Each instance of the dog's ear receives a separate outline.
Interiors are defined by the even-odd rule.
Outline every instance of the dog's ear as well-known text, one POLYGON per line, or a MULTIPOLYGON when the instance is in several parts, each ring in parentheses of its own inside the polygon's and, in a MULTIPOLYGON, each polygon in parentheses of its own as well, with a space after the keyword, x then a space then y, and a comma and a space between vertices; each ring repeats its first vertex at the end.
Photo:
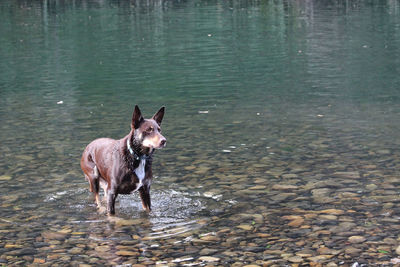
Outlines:
POLYGON ((132 123, 131 125, 132 129, 138 129, 140 125, 144 120, 144 119, 138 106, 136 104, 135 107, 132 118, 132 123))
POLYGON ((165 107, 161 107, 160 110, 151 118, 153 119, 158 123, 156 124, 161 125, 161 123, 163 119, 165 111, 165 107))

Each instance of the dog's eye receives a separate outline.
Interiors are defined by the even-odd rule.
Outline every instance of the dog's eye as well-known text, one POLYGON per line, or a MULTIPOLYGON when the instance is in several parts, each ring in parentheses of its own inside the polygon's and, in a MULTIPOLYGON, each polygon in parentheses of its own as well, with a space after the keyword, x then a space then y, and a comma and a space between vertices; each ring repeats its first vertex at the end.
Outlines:
POLYGON ((153 132, 154 128, 153 130, 153 127, 148 127, 150 128, 147 128, 146 132, 150 133, 153 132))

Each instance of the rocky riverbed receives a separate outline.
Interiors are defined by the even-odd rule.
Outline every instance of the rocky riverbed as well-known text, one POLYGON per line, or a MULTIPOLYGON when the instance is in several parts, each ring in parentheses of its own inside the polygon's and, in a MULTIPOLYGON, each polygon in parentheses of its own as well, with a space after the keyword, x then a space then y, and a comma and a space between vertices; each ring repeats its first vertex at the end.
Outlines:
POLYGON ((17 164, 0 177, 3 189, 9 187, 9 195, 4 192, 1 197, 0 264, 7 266, 28 265, 53 266, 69 264, 80 266, 96 265, 220 266, 309 266, 349 266, 357 262, 362 266, 374 266, 398 264, 400 260, 400 197, 399 193, 400 177, 396 174, 399 167, 397 151, 393 149, 375 149, 374 145, 351 144, 332 151, 333 139, 319 138, 302 147, 287 148, 295 141, 282 140, 268 148, 256 144, 252 146, 241 144, 232 145, 229 152, 223 151, 219 153, 220 161, 216 162, 196 155, 192 157, 181 155, 176 162, 160 155, 162 162, 155 167, 164 170, 153 187, 154 211, 148 215, 141 211, 138 196, 120 196, 117 209, 118 217, 110 218, 97 213, 90 194, 79 170, 74 170, 62 175, 53 174, 52 180, 38 177, 27 182, 28 191, 18 189, 26 178, 36 175, 34 169, 21 176, 25 163, 38 164, 42 159, 40 153, 13 157, 17 164), (181 175, 172 175, 179 168, 181 175), (264 153, 262 157, 254 157, 260 153, 264 153))

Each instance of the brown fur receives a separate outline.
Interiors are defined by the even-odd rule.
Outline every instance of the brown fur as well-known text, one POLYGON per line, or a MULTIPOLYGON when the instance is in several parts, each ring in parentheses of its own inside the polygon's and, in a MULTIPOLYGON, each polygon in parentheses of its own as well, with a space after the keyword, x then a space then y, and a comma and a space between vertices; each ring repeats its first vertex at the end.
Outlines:
POLYGON ((131 130, 128 135, 118 140, 107 138, 100 138, 93 141, 85 148, 81 160, 81 167, 90 185, 90 191, 95 194, 96 202, 100 209, 101 203, 99 195, 99 188, 101 184, 105 192, 107 207, 107 212, 111 215, 115 214, 115 200, 119 194, 129 194, 134 191, 138 190, 142 201, 143 210, 151 211, 150 189, 152 177, 152 156, 154 149, 158 149, 164 147, 166 143, 166 138, 160 134, 160 127, 164 114, 165 108, 163 107, 150 119, 144 119, 138 106, 136 106, 132 117, 131 130), (144 171, 144 177, 141 183, 139 178, 135 171, 140 169, 140 164, 141 160, 145 160, 144 171), (133 154, 129 149, 127 144, 128 140, 133 154))

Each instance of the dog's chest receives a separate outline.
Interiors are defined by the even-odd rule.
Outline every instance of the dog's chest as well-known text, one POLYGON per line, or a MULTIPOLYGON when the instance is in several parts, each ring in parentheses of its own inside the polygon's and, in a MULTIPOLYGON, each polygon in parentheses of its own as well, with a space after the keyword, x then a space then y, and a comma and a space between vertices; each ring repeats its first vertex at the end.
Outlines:
POLYGON ((138 190, 146 183, 146 184, 149 182, 145 182, 145 177, 146 175, 145 170, 146 160, 141 160, 139 163, 138 167, 131 172, 131 173, 126 174, 118 187, 118 193, 123 194, 129 194, 138 190), (136 177, 135 178, 131 177, 133 176, 132 172, 134 173, 136 177))
POLYGON ((142 182, 145 176, 145 168, 146 160, 144 159, 142 159, 139 164, 139 166, 134 170, 136 171, 134 171, 139 180, 139 184, 142 184, 142 182))

